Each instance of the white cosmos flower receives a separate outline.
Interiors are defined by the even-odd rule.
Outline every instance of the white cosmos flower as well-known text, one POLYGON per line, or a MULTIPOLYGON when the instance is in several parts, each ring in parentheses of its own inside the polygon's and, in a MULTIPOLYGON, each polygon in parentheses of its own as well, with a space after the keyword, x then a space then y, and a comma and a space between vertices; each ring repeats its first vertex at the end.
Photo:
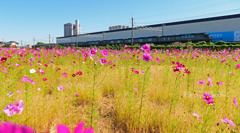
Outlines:
POLYGON ((34 69, 30 69, 30 73, 35 73, 37 71, 34 69))
POLYGON ((93 59, 90 55, 90 59, 93 60, 93 59))

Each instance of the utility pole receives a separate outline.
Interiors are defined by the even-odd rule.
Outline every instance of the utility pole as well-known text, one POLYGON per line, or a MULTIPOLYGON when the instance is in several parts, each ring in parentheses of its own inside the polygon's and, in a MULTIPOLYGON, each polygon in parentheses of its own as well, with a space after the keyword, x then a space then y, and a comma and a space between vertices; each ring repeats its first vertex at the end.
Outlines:
POLYGON ((23 46, 22 41, 21 39, 21 46, 23 46))
MULTIPOLYGON (((78 48, 78 33, 76 33, 76 45, 78 48)), ((76 32, 78 31, 77 29, 76 32)))
POLYGON ((50 47, 50 33, 49 35, 49 49, 50 47))
POLYGON ((33 45, 35 49, 35 37, 33 37, 33 45))
POLYGON ((132 18, 132 46, 133 44, 133 16, 132 18))
POLYGON ((104 40, 104 31, 103 33, 103 42, 104 40))
POLYGON ((35 37, 33 37, 33 45, 35 45, 35 37))
POLYGON ((164 26, 166 25, 162 24, 162 36, 164 36, 164 26))

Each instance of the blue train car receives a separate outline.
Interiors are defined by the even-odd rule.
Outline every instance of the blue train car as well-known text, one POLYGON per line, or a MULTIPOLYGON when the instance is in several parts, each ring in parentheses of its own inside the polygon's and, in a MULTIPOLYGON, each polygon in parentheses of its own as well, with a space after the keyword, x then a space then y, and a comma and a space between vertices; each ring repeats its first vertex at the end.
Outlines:
POLYGON ((234 41, 234 31, 230 31, 226 32, 212 32, 207 34, 212 37, 212 42, 223 41, 230 42, 234 41))

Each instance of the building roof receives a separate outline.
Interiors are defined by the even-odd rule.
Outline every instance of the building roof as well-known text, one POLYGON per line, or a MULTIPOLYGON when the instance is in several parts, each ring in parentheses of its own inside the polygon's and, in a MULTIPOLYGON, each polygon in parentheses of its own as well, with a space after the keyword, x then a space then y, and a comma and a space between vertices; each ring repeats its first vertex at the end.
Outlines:
MULTIPOLYGON (((150 25, 142 26, 133 28, 134 29, 144 28, 151 27, 158 27, 163 25, 168 26, 175 25, 186 24, 193 23, 204 22, 218 20, 230 19, 235 18, 240 18, 240 14, 235 14, 231 15, 220 16, 214 17, 205 18, 197 19, 189 20, 174 22, 165 23, 150 25)), ((83 34, 77 35, 80 36, 89 35, 103 33, 107 33, 111 32, 122 31, 131 30, 132 28, 124 28, 126 29, 111 30, 105 31, 95 32, 83 34)), ((57 37, 57 39, 69 37, 76 37, 76 35, 72 35, 74 36, 57 37)))

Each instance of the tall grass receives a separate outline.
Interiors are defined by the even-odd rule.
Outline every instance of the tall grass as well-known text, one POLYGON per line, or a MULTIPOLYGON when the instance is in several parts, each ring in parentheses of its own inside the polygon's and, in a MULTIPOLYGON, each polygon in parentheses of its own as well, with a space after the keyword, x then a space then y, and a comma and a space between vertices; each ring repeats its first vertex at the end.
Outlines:
POLYGON ((108 50, 109 54, 106 58, 108 62, 106 65, 101 65, 100 60, 103 56, 100 49, 96 49, 98 54, 91 59, 90 57, 84 58, 82 52, 88 53, 90 49, 87 48, 78 50, 73 48, 57 49, 39 49, 35 50, 31 49, 7 49, 5 48, 0 50, 0 57, 7 57, 8 61, 0 63, 1 67, 0 77, 1 81, 0 98, 0 121, 10 121, 15 123, 24 124, 32 127, 38 132, 45 132, 47 131, 56 132, 55 128, 57 124, 65 124, 73 130, 79 122, 85 122, 87 127, 93 127, 96 132, 188 132, 239 132, 240 114, 239 108, 236 108, 233 102, 234 96, 239 102, 240 70, 236 68, 240 54, 239 50, 227 51, 229 50, 217 51, 201 50, 197 49, 191 50, 151 50, 150 55, 154 58, 150 61, 146 62, 142 59, 144 52, 136 49, 108 50), (24 102, 24 109, 22 113, 11 116, 7 116, 3 110, 9 104, 22 99, 24 102), (176 66, 176 61, 182 64, 191 72, 189 75, 183 71, 174 73, 173 66, 176 66), (213 96, 215 105, 208 105, 203 99, 203 94, 207 92, 213 96), (236 128, 219 120, 226 116, 236 124, 236 128), (35 84, 20 81, 25 75, 37 83, 35 84), (45 74, 28 72, 33 68, 39 72, 39 68, 43 69, 45 74), (191 114, 198 113, 200 121, 191 114), (213 83, 212 87, 207 84, 209 78, 213 83), (204 80, 206 84, 202 85, 196 82, 204 80), (72 77, 80 70, 83 74, 72 77), (57 89, 60 85, 65 87, 60 91, 57 89), (10 92, 14 92, 12 96, 6 95, 10 92), (35 57, 35 61, 28 60, 35 57), (217 82, 224 82, 218 86, 217 82), (155 58, 160 58, 158 63, 155 58), (16 67, 16 63, 22 65, 16 67), (61 74, 67 73, 67 77, 61 74), (5 68, 7 73, 2 72, 5 68), (44 82, 43 78, 48 78, 44 82), (21 90, 21 94, 16 92, 21 90))

